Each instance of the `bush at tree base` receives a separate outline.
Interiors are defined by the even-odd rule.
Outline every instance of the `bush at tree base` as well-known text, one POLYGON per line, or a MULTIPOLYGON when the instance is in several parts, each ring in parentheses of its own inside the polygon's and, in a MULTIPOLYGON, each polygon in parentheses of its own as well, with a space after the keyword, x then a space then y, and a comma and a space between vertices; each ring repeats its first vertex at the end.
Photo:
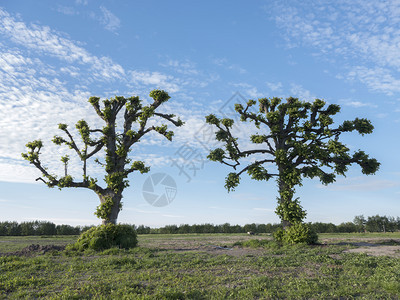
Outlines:
POLYGON ((293 224, 285 229, 280 229, 274 232, 273 236, 275 240, 279 243, 284 244, 298 244, 302 243, 311 244, 315 244, 318 240, 318 236, 311 228, 308 224, 298 222, 293 224))
POLYGON ((127 249, 137 247, 137 235, 135 230, 133 226, 129 225, 117 224, 119 225, 111 224, 101 225, 90 229, 81 234, 76 243, 72 244, 67 247, 68 250, 72 250, 83 251, 87 249, 91 249, 97 251, 103 250, 111 248, 116 247, 127 249))

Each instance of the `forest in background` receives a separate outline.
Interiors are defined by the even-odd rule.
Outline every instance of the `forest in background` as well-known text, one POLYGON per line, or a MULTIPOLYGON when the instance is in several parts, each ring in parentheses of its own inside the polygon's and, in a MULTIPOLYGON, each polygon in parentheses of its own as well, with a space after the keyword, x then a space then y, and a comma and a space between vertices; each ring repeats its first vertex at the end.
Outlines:
MULTIPOLYGON (((132 225, 138 234, 175 234, 198 233, 252 233, 256 234, 267 233, 272 233, 281 227, 281 224, 259 224, 233 225, 225 223, 220 225, 208 224, 197 224, 191 225, 187 224, 175 225, 168 225, 158 228, 153 228, 142 225, 132 225)), ((338 225, 320 222, 308 223, 315 232, 320 233, 345 233, 368 232, 393 232, 400 231, 400 217, 382 216, 377 215, 366 217, 361 215, 355 217, 352 222, 345 222, 338 225)), ((51 222, 45 221, 32 221, 19 223, 15 221, 5 221, 0 223, 0 236, 33 236, 56 235, 78 235, 94 226, 83 226, 57 225, 51 222)))

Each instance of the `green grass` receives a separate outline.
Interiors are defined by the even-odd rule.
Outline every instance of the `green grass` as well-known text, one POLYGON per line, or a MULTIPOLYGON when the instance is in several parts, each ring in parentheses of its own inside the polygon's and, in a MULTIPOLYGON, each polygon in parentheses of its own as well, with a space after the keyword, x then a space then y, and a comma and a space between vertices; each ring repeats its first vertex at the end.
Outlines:
MULTIPOLYGON (((139 236, 139 247, 131 250, 110 249, 99 253, 94 252, 78 253, 52 253, 30 257, 0 256, 0 298, 9 299, 34 298, 69 299, 243 299, 311 298, 326 299, 349 298, 398 298, 400 294, 400 259, 388 257, 373 257, 362 254, 342 253, 351 246, 334 244, 310 246, 278 247, 267 236, 223 235, 202 234, 204 235, 153 235, 139 236), (234 250, 214 249, 208 245, 235 247, 236 251, 242 251, 241 255, 233 255, 234 250)), ((27 237, 0 239, 0 252, 14 251, 26 244, 62 244, 75 241, 76 237, 48 238, 27 237)), ((351 237, 344 234, 343 241, 351 237)))
POLYGON ((400 232, 388 232, 386 233, 322 233, 318 234, 320 240, 321 239, 329 239, 336 238, 341 240, 352 239, 362 238, 381 239, 391 238, 396 239, 400 239, 400 232))
POLYGON ((8 252, 19 251, 24 248, 28 246, 33 244, 48 245, 66 245, 70 243, 75 242, 78 236, 20 236, 16 237, 0 236, 0 253, 4 253, 8 252))

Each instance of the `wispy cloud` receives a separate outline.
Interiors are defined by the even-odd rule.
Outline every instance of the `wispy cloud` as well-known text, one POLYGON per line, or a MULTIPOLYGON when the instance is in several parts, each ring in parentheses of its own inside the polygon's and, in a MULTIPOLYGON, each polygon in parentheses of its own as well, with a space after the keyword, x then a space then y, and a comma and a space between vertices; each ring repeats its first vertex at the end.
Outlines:
POLYGON ((301 85, 297 84, 291 84, 290 93, 291 91, 291 96, 300 98, 300 100, 305 101, 311 101, 315 99, 316 97, 312 95, 312 93, 308 90, 304 88, 301 85))
POLYGON ((102 17, 101 17, 100 21, 104 26, 105 29, 110 31, 112 32, 116 32, 116 30, 120 28, 121 24, 120 19, 116 16, 104 6, 100 6, 100 9, 102 13, 102 17))
POLYGON ((355 178, 351 178, 341 179, 337 180, 335 184, 327 186, 318 185, 319 188, 324 188, 332 190, 343 191, 372 191, 383 190, 400 186, 400 182, 392 180, 377 179, 373 178, 353 177, 355 178))
POLYGON ((273 92, 280 91, 282 88, 282 83, 280 82, 274 83, 276 82, 266 82, 267 87, 273 92))
POLYGON ((196 69, 196 65, 192 62, 186 59, 187 60, 181 60, 183 61, 170 59, 166 62, 160 64, 161 66, 171 68, 177 72, 186 75, 196 75, 200 72, 196 69))
POLYGON ((177 83, 174 83, 174 77, 170 75, 166 75, 159 72, 141 71, 131 71, 129 75, 130 75, 130 81, 136 84, 142 84, 159 88, 167 90, 172 93, 179 91, 179 87, 177 83))
POLYGON ((370 90, 383 92, 388 95, 392 95, 400 92, 400 78, 395 78, 391 71, 387 68, 376 67, 374 68, 369 68, 361 66, 357 66, 352 69, 347 75, 347 80, 354 80, 356 79, 368 86, 370 90))
POLYGON ((301 46, 314 48, 315 54, 334 64, 340 62, 342 66, 349 66, 350 71, 343 78, 350 78, 358 80, 373 90, 385 93, 389 95, 400 92, 399 86, 400 52, 400 29, 398 25, 400 17, 400 3, 396 1, 339 1, 311 2, 304 3, 296 0, 291 0, 284 3, 276 2, 268 5, 268 12, 277 25, 283 30, 288 46, 293 47, 301 46))
MULTIPOLYGON (((81 177, 81 163, 74 153, 67 149, 53 145, 50 141, 55 134, 62 134, 56 129, 59 122, 69 124, 74 134, 74 123, 83 118, 93 127, 101 128, 103 125, 101 121, 94 113, 87 100, 92 94, 89 90, 98 90, 97 86, 101 82, 103 97, 120 93, 114 86, 118 83, 124 86, 124 93, 128 88, 141 96, 148 95, 149 90, 156 88, 166 89, 171 93, 180 91, 182 80, 159 72, 127 70, 108 57, 99 57, 92 54, 77 42, 70 40, 63 34, 44 26, 26 24, 0 8, 0 77, 0 110, 2 114, 0 121, 0 181, 33 182, 41 174, 19 155, 26 151, 25 144, 35 139, 42 139, 45 145, 42 151, 42 158, 51 173, 62 173, 62 164, 59 160, 62 155, 69 154, 71 158, 69 172, 77 178, 81 177)), ((169 163, 162 154, 147 154, 140 158, 151 164, 164 165, 169 163)), ((200 117, 178 106, 169 104, 165 107, 171 113, 192 115, 193 120, 200 123, 200 117)), ((89 172, 94 176, 103 174, 97 165, 89 165, 89 172)), ((152 135, 142 147, 160 141, 160 136, 152 135)), ((189 137, 177 135, 176 140, 183 142, 189 137)), ((182 132, 194 134, 193 129, 188 128, 182 132)))
POLYGON ((356 108, 368 107, 373 108, 377 108, 378 106, 378 105, 371 103, 359 101, 354 100, 350 99, 343 99, 338 102, 345 104, 343 105, 350 106, 356 108))
POLYGON ((211 61, 216 65, 222 67, 223 67, 226 69, 234 71, 240 74, 244 74, 247 73, 247 70, 243 68, 239 65, 230 63, 226 58, 215 58, 211 61))
POLYGON ((92 55, 86 50, 67 38, 45 26, 33 25, 28 25, 15 19, 7 12, 0 8, 0 33, 11 40, 18 45, 34 50, 43 55, 49 55, 70 63, 76 63, 79 65, 89 66, 92 70, 96 80, 112 80, 124 78, 125 72, 122 66, 113 62, 109 57, 99 57, 92 55))
POLYGON ((243 94, 244 97, 250 97, 254 99, 267 96, 262 92, 261 92, 254 86, 250 84, 242 82, 243 83, 236 83, 232 85, 236 87, 237 87, 239 91, 240 94, 243 94))
POLYGON ((89 1, 90 0, 75 0, 75 3, 79 5, 86 5, 84 6, 88 5, 89 1))
POLYGON ((71 16, 79 14, 79 11, 75 10, 74 7, 68 6, 58 5, 56 9, 56 11, 62 13, 62 14, 71 16))

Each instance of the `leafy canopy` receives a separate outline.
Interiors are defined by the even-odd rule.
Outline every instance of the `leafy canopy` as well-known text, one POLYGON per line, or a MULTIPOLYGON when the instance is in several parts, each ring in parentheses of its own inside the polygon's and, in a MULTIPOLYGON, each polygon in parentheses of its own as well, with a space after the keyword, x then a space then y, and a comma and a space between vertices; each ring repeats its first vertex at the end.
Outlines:
POLYGON ((59 146, 64 145, 75 151, 82 162, 83 175, 81 180, 75 180, 67 171, 69 159, 68 155, 61 157, 61 161, 64 165, 65 172, 64 176, 59 177, 50 173, 42 164, 40 160, 40 154, 43 144, 40 139, 26 144, 27 153, 22 153, 22 157, 27 160, 42 172, 42 177, 37 178, 51 187, 63 188, 68 187, 81 187, 93 190, 100 196, 101 204, 96 211, 96 215, 104 220, 110 217, 112 210, 121 207, 122 192, 128 185, 127 176, 133 172, 147 173, 150 169, 143 161, 132 161, 129 154, 133 145, 141 140, 143 136, 151 132, 156 132, 171 141, 175 132, 168 130, 168 124, 149 125, 151 119, 156 119, 168 122, 178 127, 183 125, 182 121, 173 114, 158 113, 157 109, 170 98, 167 92, 160 90, 152 90, 149 95, 153 99, 153 103, 144 106, 138 96, 126 98, 121 96, 103 100, 100 104, 100 97, 90 97, 89 102, 93 107, 96 113, 105 123, 103 128, 91 129, 85 120, 78 121, 75 126, 80 136, 82 148, 79 147, 69 129, 67 124, 59 123, 59 129, 63 132, 63 136, 54 136, 52 142, 59 146), (106 184, 105 188, 98 185, 97 180, 87 175, 87 161, 103 149, 105 150, 104 161, 100 161, 97 157, 94 161, 103 167, 106 173, 104 180, 106 184), (124 107, 123 125, 117 130, 117 116, 124 107))
POLYGON ((355 163, 361 167, 363 174, 373 174, 378 170, 380 163, 375 159, 370 157, 363 151, 359 150, 352 154, 347 146, 339 141, 340 134, 355 131, 362 135, 372 133, 374 127, 368 119, 358 118, 352 121, 344 121, 340 126, 334 126, 333 116, 340 112, 340 106, 333 104, 327 106, 324 100, 316 99, 313 103, 301 101, 297 98, 289 97, 284 101, 280 98, 258 98, 259 107, 258 112, 253 112, 251 108, 258 103, 253 100, 249 100, 246 105, 236 104, 235 109, 240 116, 240 121, 253 123, 255 127, 255 133, 250 136, 250 141, 258 146, 251 150, 241 150, 238 142, 238 138, 233 135, 232 131, 234 120, 227 118, 219 118, 212 114, 206 117, 206 122, 217 127, 216 140, 223 142, 224 147, 212 150, 208 156, 209 159, 233 167, 236 172, 231 172, 226 178, 225 187, 230 191, 235 189, 240 182, 240 175, 245 172, 253 179, 267 181, 273 177, 278 177, 278 180, 292 188, 296 185, 301 185, 302 177, 312 178, 317 177, 324 185, 334 182, 337 175, 344 175, 350 165, 355 163), (239 170, 240 160, 255 154, 262 155, 264 159, 254 160, 239 170), (278 172, 272 173, 270 170, 269 165, 276 165, 278 172))

